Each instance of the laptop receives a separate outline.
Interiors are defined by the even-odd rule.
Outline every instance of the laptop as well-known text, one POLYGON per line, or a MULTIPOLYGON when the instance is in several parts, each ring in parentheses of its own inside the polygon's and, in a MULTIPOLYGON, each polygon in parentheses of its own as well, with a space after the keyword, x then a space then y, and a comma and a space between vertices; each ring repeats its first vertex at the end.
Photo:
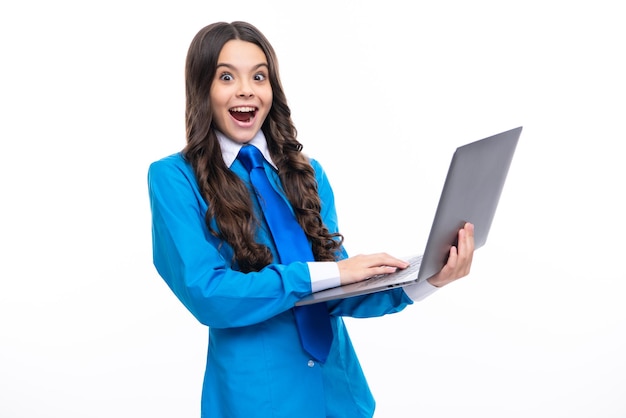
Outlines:
POLYGON ((298 301, 295 306, 304 305, 372 293, 397 287, 415 284, 428 278, 439 272, 447 260, 450 248, 456 244, 459 229, 468 221, 475 225, 475 249, 482 247, 486 241, 509 169, 522 129, 519 127, 458 147, 453 154, 424 252, 407 260, 412 264, 408 268, 389 274, 374 276, 363 281, 316 292, 298 301))

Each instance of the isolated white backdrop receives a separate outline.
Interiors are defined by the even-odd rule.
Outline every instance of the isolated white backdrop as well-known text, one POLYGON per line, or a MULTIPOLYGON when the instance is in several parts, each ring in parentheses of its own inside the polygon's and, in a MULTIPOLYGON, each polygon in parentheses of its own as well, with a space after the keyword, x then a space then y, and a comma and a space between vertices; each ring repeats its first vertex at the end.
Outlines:
POLYGON ((350 253, 385 251, 400 255, 421 251, 454 147, 523 124, 524 129, 487 245, 477 252, 471 275, 399 314, 377 319, 346 320, 378 403, 377 417, 626 417, 626 310, 624 306, 625 173, 623 156, 625 101, 624 14, 618 1, 439 1, 428 5, 397 0, 289 2, 131 1, 35 1, 2 5, 0 15, 1 87, 0 240, 0 417, 198 417, 207 333, 171 294, 152 266, 146 175, 149 162, 180 149, 184 143, 184 59, 190 40, 201 27, 216 20, 248 20, 261 28, 278 52, 284 85, 305 151, 322 162, 334 185, 342 229, 350 253))

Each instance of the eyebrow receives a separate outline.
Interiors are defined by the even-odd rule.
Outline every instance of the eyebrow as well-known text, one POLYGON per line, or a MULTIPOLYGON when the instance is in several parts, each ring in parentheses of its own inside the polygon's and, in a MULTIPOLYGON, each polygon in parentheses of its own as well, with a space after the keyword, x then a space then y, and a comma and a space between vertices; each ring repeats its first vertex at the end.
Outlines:
MULTIPOLYGON (((231 64, 227 63, 218 63, 215 68, 226 67, 233 70, 234 70, 237 68, 231 64)), ((269 65, 266 63, 260 63, 251 68, 254 70, 257 70, 262 67, 269 69, 269 65)))

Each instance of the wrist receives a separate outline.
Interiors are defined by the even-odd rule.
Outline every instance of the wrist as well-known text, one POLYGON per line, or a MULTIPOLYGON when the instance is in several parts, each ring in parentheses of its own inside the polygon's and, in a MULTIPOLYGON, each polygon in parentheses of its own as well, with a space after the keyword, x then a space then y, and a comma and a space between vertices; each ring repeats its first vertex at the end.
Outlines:
POLYGON ((431 285, 435 287, 440 288, 452 282, 452 280, 445 280, 440 278, 438 273, 437 274, 433 276, 427 279, 427 280, 431 285))

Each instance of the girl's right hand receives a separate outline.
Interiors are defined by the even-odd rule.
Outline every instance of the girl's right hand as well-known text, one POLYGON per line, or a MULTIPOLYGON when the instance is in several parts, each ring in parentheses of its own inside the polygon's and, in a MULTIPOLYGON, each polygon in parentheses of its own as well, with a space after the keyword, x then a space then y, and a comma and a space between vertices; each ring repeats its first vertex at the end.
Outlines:
POLYGON ((341 285, 344 285, 361 281, 378 274, 388 274, 408 267, 410 263, 392 256, 386 253, 375 253, 377 254, 357 255, 337 262, 339 268, 341 285))

